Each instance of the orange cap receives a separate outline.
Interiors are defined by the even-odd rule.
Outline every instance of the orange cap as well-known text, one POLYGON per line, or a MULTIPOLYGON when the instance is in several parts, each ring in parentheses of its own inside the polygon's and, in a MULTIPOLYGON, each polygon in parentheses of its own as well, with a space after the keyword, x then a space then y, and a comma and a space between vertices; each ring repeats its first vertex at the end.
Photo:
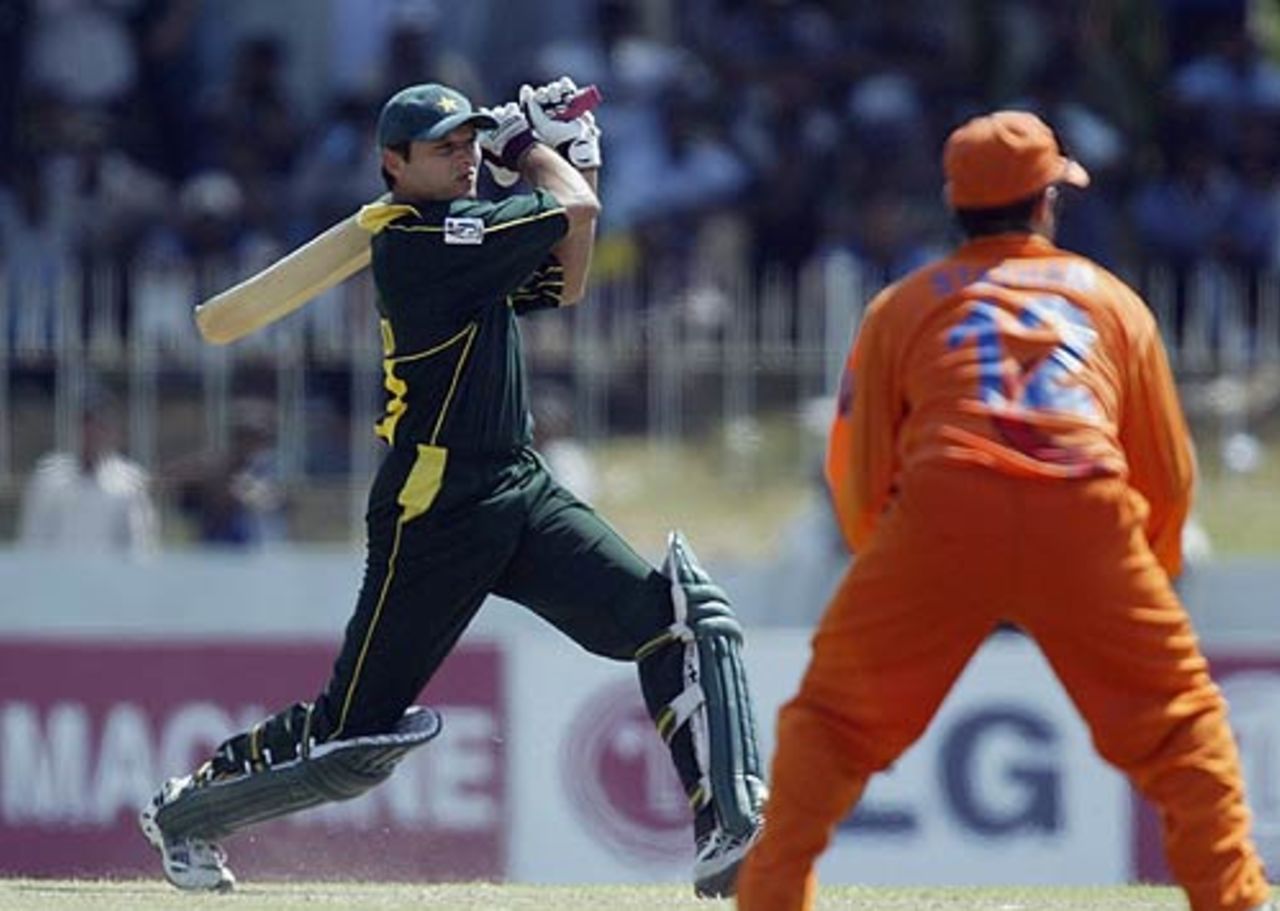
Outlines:
POLYGON ((973 118, 953 131, 946 142, 943 157, 947 200, 953 209, 997 208, 1026 199, 1052 184, 1064 183, 1079 187, 1089 186, 1090 178, 1086 170, 1077 162, 1064 156, 1054 132, 1040 118, 1029 112, 1004 110, 973 118))

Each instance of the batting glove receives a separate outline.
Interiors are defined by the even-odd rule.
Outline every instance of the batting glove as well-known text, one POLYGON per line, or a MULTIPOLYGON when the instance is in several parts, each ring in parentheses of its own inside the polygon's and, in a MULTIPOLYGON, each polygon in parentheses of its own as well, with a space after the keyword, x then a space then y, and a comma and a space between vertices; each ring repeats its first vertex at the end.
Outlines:
POLYGON ((559 120, 579 90, 571 78, 566 76, 551 83, 535 88, 526 84, 520 88, 520 104, 538 139, 554 148, 580 170, 601 167, 600 130, 591 111, 587 111, 572 120, 559 120))
POLYGON ((482 149, 482 160, 494 182, 499 188, 508 189, 520 180, 520 174, 503 166, 500 162, 487 151, 482 149))
POLYGON ((537 138, 525 114, 515 101, 491 108, 485 108, 481 111, 491 116, 497 121, 497 126, 490 130, 481 131, 479 136, 483 159, 500 186, 509 186, 517 180, 520 159, 537 138), (505 184, 503 171, 514 176, 505 184))

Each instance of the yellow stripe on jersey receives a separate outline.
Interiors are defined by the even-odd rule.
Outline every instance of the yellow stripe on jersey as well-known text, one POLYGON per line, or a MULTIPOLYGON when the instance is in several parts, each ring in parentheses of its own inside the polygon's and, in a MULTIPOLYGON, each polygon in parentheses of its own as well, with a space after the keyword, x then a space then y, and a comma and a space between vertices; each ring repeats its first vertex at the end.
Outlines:
POLYGON ((447 460, 447 450, 441 447, 424 444, 417 444, 417 457, 403 488, 398 496, 397 501, 402 508, 402 522, 410 521, 426 512, 434 500, 440 489, 447 460))
POLYGON ((380 201, 364 205, 356 215, 357 224, 363 229, 374 235, 380 233, 393 221, 406 215, 410 215, 421 218, 420 214, 416 208, 410 205, 381 202, 380 201))
POLYGON ((390 395, 382 417, 376 422, 374 427, 375 435, 385 440, 390 444, 394 443, 395 428, 408 408, 404 398, 408 390, 407 383, 395 375, 396 360, 385 357, 382 364, 384 375, 384 387, 390 395))
POLYGON ((383 416, 375 425, 375 434, 389 443, 394 443, 395 429, 407 409, 405 398, 408 391, 408 383, 396 374, 396 367, 400 364, 423 359, 435 355, 452 347, 462 340, 464 346, 431 440, 434 443, 458 381, 463 364, 466 360, 473 340, 478 330, 476 323, 470 323, 451 338, 426 350, 396 357, 390 356, 386 346, 394 343, 390 325, 384 320, 383 338, 384 352, 389 355, 383 358, 384 387, 390 395, 383 416))
POLYGON ((450 385, 433 430, 430 442, 434 444, 437 440, 444 421, 471 349, 471 344, 478 332, 478 327, 474 322, 468 325, 468 331, 463 350, 455 368, 450 385))
POLYGON ((562 302, 564 289, 563 266, 554 259, 550 259, 537 269, 530 278, 508 297, 508 305, 514 308, 517 313, 524 313, 536 309, 558 307, 562 302))
MULTIPOLYGON (((489 234, 509 228, 536 222, 548 217, 561 214, 565 211, 563 207, 547 210, 528 216, 494 224, 485 224, 484 233, 489 234)), ((409 225, 385 224, 386 229, 411 233, 443 233, 445 229, 443 225, 435 224, 409 225)))
POLYGON ((557 207, 514 220, 493 225, 486 225, 486 233, 493 232, 504 229, 538 221, 548 217, 563 214, 566 210, 562 207, 557 207))
MULTIPOLYGON (((412 205, 377 201, 363 206, 356 215, 357 224, 372 235, 376 235, 389 228, 399 231, 412 232, 442 233, 444 229, 443 225, 396 225, 391 223, 407 215, 422 219, 420 211, 412 205)), ((566 212, 564 207, 557 207, 514 220, 485 226, 486 233, 526 224, 566 212)))
POLYGON ((395 336, 393 327, 391 323, 388 319, 382 318, 380 321, 380 331, 382 346, 382 350, 384 357, 390 357, 394 354, 395 348, 395 336))

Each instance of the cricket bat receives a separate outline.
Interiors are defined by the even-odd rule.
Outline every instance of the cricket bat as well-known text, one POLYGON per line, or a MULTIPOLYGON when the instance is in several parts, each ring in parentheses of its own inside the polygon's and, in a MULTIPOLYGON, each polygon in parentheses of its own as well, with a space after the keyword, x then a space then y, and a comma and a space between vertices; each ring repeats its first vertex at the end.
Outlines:
MULTIPOLYGON (((368 233, 358 225, 353 213, 264 269, 232 287, 203 301, 195 309, 194 318, 202 339, 213 344, 225 345, 251 334, 295 311, 319 295, 367 267, 371 257, 368 233)), ((601 99, 600 91, 593 85, 582 88, 557 119, 572 120, 597 106, 601 99)))

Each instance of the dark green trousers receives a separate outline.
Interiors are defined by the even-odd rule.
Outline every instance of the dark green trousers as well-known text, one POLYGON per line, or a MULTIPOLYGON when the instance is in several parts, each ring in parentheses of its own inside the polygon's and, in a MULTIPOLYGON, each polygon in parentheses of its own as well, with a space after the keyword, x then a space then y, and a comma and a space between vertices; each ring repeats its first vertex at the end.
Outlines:
POLYGON ((429 681, 491 592, 528 607, 589 651, 610 658, 632 661, 637 649, 672 622, 669 581, 633 550, 603 519, 554 480, 533 450, 519 450, 501 458, 461 458, 435 446, 390 449, 371 489, 367 518, 368 546, 363 585, 330 680, 317 705, 328 739, 388 731, 429 681))

